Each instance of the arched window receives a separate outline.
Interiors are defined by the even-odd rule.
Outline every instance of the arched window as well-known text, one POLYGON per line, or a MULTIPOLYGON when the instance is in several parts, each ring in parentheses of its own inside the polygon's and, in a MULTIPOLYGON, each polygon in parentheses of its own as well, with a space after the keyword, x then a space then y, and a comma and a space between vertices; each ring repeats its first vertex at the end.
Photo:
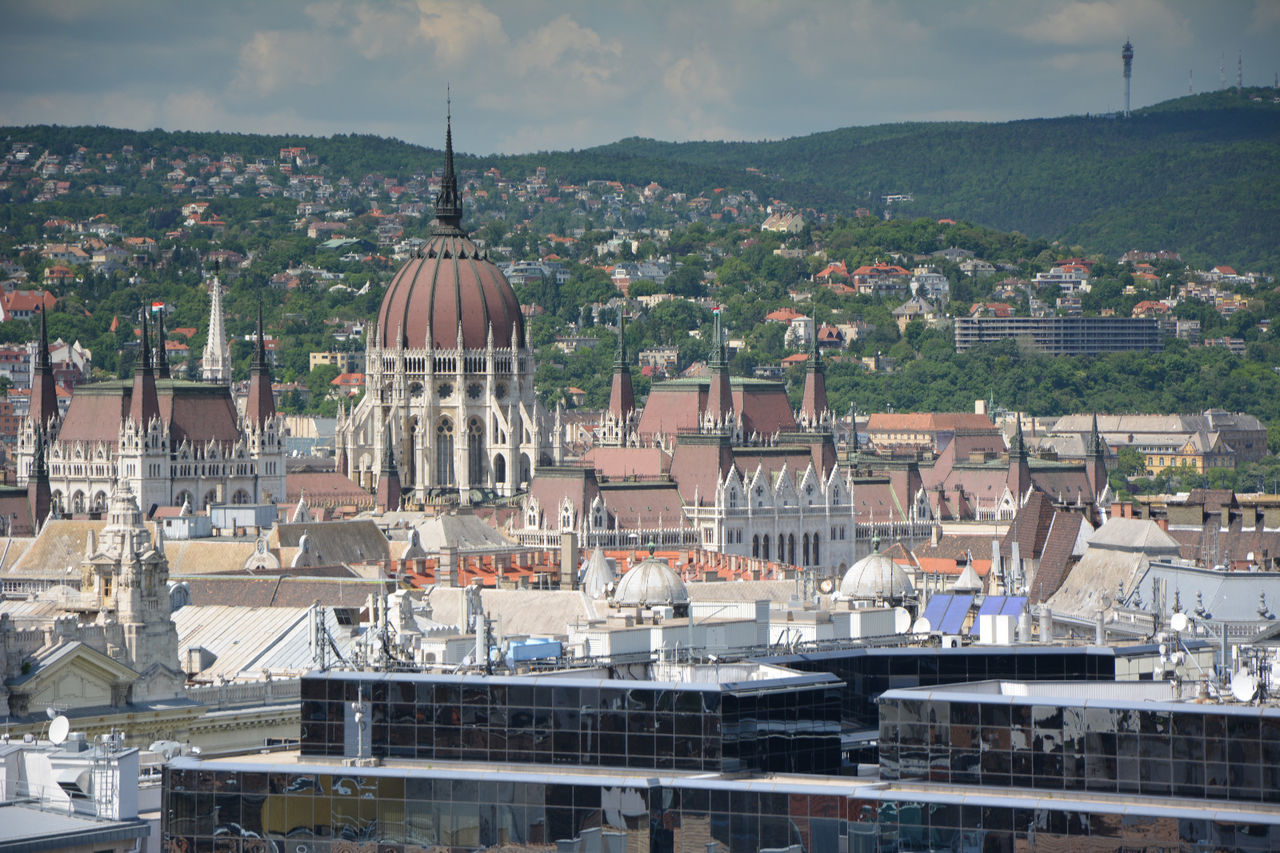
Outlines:
POLYGON ((789 544, 789 557, 786 561, 792 564, 796 564, 796 540, 794 534, 790 534, 788 538, 789 544))
POLYGON ((247 491, 243 489, 239 489, 234 493, 232 500, 232 504, 247 504, 251 503, 251 497, 247 491))
POLYGON ((85 510, 85 494, 81 491, 77 491, 73 494, 72 501, 72 513, 83 513, 85 510))
POLYGON ((215 503, 217 499, 217 494, 215 490, 209 490, 204 497, 203 503, 201 507, 203 509, 207 509, 215 503))
POLYGON ((442 418, 438 424, 436 430, 435 485, 439 487, 449 487, 455 485, 454 458, 454 433, 452 421, 447 418, 442 418))
POLYGON ((813 565, 820 565, 819 548, 819 534, 815 532, 813 535, 811 556, 813 565))
POLYGON ((764 534, 762 542, 762 550, 761 557, 765 560, 770 560, 770 538, 768 534, 764 534))
POLYGON ((752 544, 752 558, 760 558, 760 539, 759 535, 753 535, 752 544))
POLYGON ((472 489, 484 484, 485 457, 484 452, 484 428, 480 419, 472 417, 468 423, 467 439, 468 443, 468 484, 472 489))
POLYGON ((495 483, 505 483, 506 473, 506 465, 504 456, 501 454, 497 454, 494 459, 494 479, 495 483))
POLYGON ((809 533, 803 534, 802 549, 803 565, 807 566, 810 562, 810 544, 809 533))

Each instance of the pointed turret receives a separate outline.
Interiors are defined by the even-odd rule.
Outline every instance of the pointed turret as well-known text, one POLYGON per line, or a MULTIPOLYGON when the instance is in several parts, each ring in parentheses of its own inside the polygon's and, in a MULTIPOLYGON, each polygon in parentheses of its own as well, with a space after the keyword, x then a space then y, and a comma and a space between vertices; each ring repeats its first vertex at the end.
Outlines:
POLYGON ((717 425, 723 425, 733 413, 733 403, 723 335, 721 325, 721 311, 717 308, 714 312, 714 333, 712 353, 709 365, 711 373, 711 378, 705 417, 714 420, 717 425))
POLYGON ((156 341, 154 358, 156 378, 161 379, 170 379, 170 368, 167 357, 166 338, 164 326, 163 309, 157 314, 156 329, 156 341))
POLYGON ((1096 412, 1092 418, 1091 428, 1085 443, 1085 457, 1086 473, 1089 479, 1091 489, 1095 498, 1103 491, 1107 484, 1107 476, 1106 461, 1107 449, 1099 431, 1096 412))
POLYGON ((816 425, 828 414, 828 403, 825 380, 825 372, 820 353, 816 345, 816 334, 811 342, 801 406, 801 418, 811 425, 816 425))
POLYGON ((141 334, 141 345, 138 360, 135 364, 134 379, 130 405, 130 420, 144 429, 155 418, 159 416, 159 406, 156 388, 149 331, 145 310, 142 315, 141 334))
POLYGON ((436 198, 435 211, 435 218, 432 224, 431 234, 444 235, 461 235, 462 206, 455 175, 451 130, 451 103, 447 111, 447 120, 444 173, 442 179, 440 191, 436 198))
POLYGON ((267 362, 261 303, 258 308, 256 346, 251 368, 250 382, 245 414, 246 420, 259 428, 276 414, 271 384, 271 376, 267 362))
POLYGON ((50 514, 52 505, 51 491, 43 437, 37 436, 34 457, 30 474, 27 483, 27 498, 33 532, 38 532, 50 514))
POLYGON ((620 303, 618 318, 618 342, 614 363, 613 376, 604 432, 606 443, 616 446, 620 446, 626 443, 629 424, 635 412, 634 390, 626 352, 625 333, 625 307, 620 303))
POLYGON ((202 358, 201 374, 203 381, 224 383, 231 381, 231 359, 224 324, 222 301, 222 289, 217 272, 219 267, 215 264, 215 273, 209 285, 210 297, 210 316, 208 333, 202 358))
POLYGON ((402 489, 394 454, 391 431, 388 425, 385 438, 385 450, 375 496, 375 508, 381 512, 391 512, 399 509, 402 489))
POLYGON ((1007 477, 1007 484, 1011 493, 1020 501, 1031 487, 1032 483, 1027 452, 1024 440, 1020 414, 1018 414, 1016 424, 1015 432, 1009 447, 1009 469, 1007 477))
POLYGON ((49 349, 46 319, 46 309, 42 307, 40 311, 40 338, 33 368, 33 377, 29 407, 29 418, 38 433, 43 433, 48 427, 51 420, 56 420, 58 416, 56 386, 49 349))

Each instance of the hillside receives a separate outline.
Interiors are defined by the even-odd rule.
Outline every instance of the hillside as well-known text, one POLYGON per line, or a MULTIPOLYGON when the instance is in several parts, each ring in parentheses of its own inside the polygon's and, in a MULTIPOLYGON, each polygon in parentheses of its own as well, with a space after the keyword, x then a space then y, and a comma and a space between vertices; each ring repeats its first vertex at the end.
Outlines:
MULTIPOLYGON (((1271 89, 1189 96, 1139 110, 1129 119, 1083 116, 998 123, 913 123, 847 128, 779 141, 672 143, 635 138, 581 151, 541 152, 516 156, 457 157, 460 169, 498 168, 505 174, 528 174, 541 165, 560 183, 580 184, 594 178, 642 186, 652 181, 694 197, 718 187, 753 191, 760 197, 845 216, 862 207, 881 213, 883 195, 911 193, 913 201, 893 207, 895 216, 956 219, 1114 254, 1136 247, 1176 249, 1190 262, 1276 270, 1280 265, 1280 109, 1271 89)), ((364 134, 313 137, 52 127, 0 128, 0 137, 24 139, 42 150, 65 154, 78 144, 111 151, 127 144, 141 152, 234 151, 248 157, 272 157, 285 145, 305 145, 334 174, 356 180, 369 173, 404 174, 441 165, 440 151, 364 134)))
POLYGON ((751 167, 775 178, 772 194, 792 203, 848 212, 858 206, 881 209, 881 195, 910 192, 915 200, 894 210, 905 215, 947 217, 1082 245, 1113 254, 1132 248, 1178 247, 1184 256, 1206 260, 1229 258, 1239 266, 1276 268, 1280 255, 1280 110, 1271 90, 1248 90, 1242 95, 1215 93, 1181 98, 1135 112, 1130 119, 1083 116, 992 124, 932 123, 849 128, 780 141, 752 143, 667 143, 633 138, 582 153, 589 155, 744 170, 751 167))

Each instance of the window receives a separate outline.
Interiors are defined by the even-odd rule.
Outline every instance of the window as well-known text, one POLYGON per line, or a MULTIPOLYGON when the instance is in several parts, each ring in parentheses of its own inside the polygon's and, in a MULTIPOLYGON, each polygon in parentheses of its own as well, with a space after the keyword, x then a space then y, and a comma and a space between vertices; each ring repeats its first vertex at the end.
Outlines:
POLYGON ((439 487, 449 487, 455 485, 454 462, 454 439, 453 424, 448 418, 444 418, 437 425, 435 464, 435 485, 439 487))
POLYGON ((483 426, 479 418, 472 418, 468 423, 468 485, 474 488, 484 483, 485 456, 483 426))

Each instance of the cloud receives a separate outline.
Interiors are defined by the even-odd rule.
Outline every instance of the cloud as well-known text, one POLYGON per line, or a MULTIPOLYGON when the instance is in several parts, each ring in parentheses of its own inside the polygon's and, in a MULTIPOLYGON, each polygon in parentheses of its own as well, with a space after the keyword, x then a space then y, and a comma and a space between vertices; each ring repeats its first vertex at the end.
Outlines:
POLYGON ((687 105, 724 101, 730 98, 731 91, 720 68, 705 45, 699 44, 687 55, 668 60, 663 71, 662 80, 664 92, 679 105, 687 105))
POLYGON ((1249 24, 1249 29, 1262 34, 1267 34, 1280 29, 1280 5, 1273 0, 1256 0, 1249 24))
POLYGON ((436 57, 445 65, 457 66, 479 51, 496 54, 505 49, 509 40, 499 17, 478 3, 455 0, 417 0, 418 15, 417 28, 418 34, 435 48, 436 57))
POLYGON ((313 31, 276 31, 257 31, 241 49, 233 84, 234 89, 265 97, 278 94, 301 83, 314 85, 331 79, 335 69, 331 56, 335 46, 327 36, 313 31))
POLYGON ((1039 43, 1068 46, 1102 42, 1110 43, 1137 34, 1159 41, 1166 47, 1182 45, 1190 41, 1191 28, 1186 18, 1168 4, 1155 0, 1078 0, 1058 6, 1032 21, 1015 27, 1015 31, 1023 37, 1039 43))
POLYGON ((521 39, 511 54, 511 65, 516 79, 532 73, 542 74, 553 72, 560 78, 558 87, 572 89, 576 86, 575 97, 597 98, 616 94, 617 88, 613 82, 624 49, 620 40, 606 39, 593 29, 581 25, 567 15, 560 16, 521 39))

